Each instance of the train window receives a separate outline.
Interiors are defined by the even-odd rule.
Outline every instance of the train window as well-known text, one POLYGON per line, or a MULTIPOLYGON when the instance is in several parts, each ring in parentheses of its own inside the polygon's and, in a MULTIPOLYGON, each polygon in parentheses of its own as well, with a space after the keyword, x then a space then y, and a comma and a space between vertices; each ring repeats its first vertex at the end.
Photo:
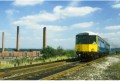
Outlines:
POLYGON ((76 44, 96 44, 96 36, 83 35, 77 35, 76 38, 76 44))
POLYGON ((89 36, 87 35, 78 35, 80 36, 76 36, 76 43, 79 44, 89 44, 89 36))
POLYGON ((96 36, 89 36, 89 44, 96 44, 96 36))

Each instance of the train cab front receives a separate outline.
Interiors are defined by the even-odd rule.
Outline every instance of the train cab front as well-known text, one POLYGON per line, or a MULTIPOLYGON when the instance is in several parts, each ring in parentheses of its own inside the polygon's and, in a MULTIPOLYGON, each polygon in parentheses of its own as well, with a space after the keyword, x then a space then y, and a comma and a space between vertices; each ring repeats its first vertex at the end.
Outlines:
POLYGON ((98 50, 97 36, 95 35, 90 35, 87 33, 81 33, 77 35, 76 36, 76 43, 75 47, 76 53, 79 57, 83 56, 87 56, 97 52, 98 50))

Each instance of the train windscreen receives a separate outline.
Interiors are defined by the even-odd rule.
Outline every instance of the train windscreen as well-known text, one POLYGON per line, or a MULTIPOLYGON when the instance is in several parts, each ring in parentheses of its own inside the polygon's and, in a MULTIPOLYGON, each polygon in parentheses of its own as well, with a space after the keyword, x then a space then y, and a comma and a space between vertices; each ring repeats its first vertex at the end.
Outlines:
POLYGON ((96 36, 92 35, 94 36, 90 35, 92 36, 86 35, 77 35, 76 38, 76 44, 96 44, 96 36))

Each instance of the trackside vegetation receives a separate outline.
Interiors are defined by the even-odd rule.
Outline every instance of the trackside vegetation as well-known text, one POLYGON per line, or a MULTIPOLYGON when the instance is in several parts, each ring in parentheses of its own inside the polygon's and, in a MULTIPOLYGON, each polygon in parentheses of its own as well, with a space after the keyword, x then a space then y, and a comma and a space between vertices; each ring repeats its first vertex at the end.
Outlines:
POLYGON ((74 57, 76 56, 76 54, 74 50, 65 50, 59 46, 57 49, 55 49, 49 46, 46 46, 48 47, 42 50, 43 58, 46 58, 44 59, 57 56, 61 56, 74 57))
POLYGON ((42 57, 38 57, 34 58, 26 57, 21 58, 17 57, 15 59, 8 62, 4 64, 0 64, 0 69, 5 68, 15 67, 28 65, 33 64, 41 63, 50 62, 62 60, 71 58, 76 57, 77 57, 75 51, 73 50, 69 50, 71 49, 66 50, 59 46, 57 49, 53 48, 54 47, 47 46, 46 48, 41 50, 41 54, 43 54, 43 56, 42 57))

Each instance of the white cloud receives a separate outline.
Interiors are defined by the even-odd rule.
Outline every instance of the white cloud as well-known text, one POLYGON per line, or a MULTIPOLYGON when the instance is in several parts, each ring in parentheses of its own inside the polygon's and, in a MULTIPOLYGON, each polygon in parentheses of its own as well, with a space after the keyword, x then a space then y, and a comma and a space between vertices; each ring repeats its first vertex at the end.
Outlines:
POLYGON ((57 6, 53 9, 53 13, 43 12, 41 12, 37 14, 33 15, 29 15, 21 18, 17 21, 13 22, 15 23, 20 22, 24 22, 29 23, 27 22, 32 23, 48 22, 51 22, 56 21, 62 19, 64 19, 68 17, 78 17, 87 15, 98 10, 99 10, 99 8, 87 7, 67 7, 63 9, 63 7, 61 6, 57 6))
POLYGON ((52 40, 59 42, 59 41, 63 41, 72 40, 69 38, 70 39, 61 38, 55 38, 52 40))
POLYGON ((52 31, 57 31, 55 32, 63 31, 67 30, 66 26, 62 26, 52 25, 46 25, 40 24, 33 22, 29 21, 23 22, 25 21, 19 21, 15 22, 12 24, 16 26, 17 25, 28 28, 38 30, 38 29, 42 29, 43 27, 47 27, 47 30, 52 31))
MULTIPOLYGON (((45 26, 52 29, 52 30, 55 29, 57 30, 55 31, 61 31, 65 29, 62 29, 66 27, 64 27, 51 25, 51 26, 46 24, 46 25, 40 23, 46 22, 44 23, 56 21, 62 19, 69 17, 73 17, 77 16, 75 17, 79 16, 77 17, 82 16, 84 16, 96 11, 100 9, 99 8, 87 7, 68 7, 64 8, 61 6, 57 6, 53 9, 53 13, 49 13, 44 11, 44 12, 37 13, 39 14, 25 16, 16 21, 13 22, 14 25, 17 25, 24 26, 24 27, 36 29, 42 27, 43 25, 43 27, 45 26)), ((75 24, 72 26, 77 28, 81 27, 83 28, 84 27, 90 27, 95 23, 91 22, 84 22, 86 23, 81 23, 75 24)))
POLYGON ((59 19, 60 18, 56 15, 51 13, 43 12, 41 12, 41 13, 33 15, 29 15, 21 18, 18 20, 23 21, 31 21, 38 22, 51 21, 55 21, 59 19))
POLYGON ((78 6, 80 2, 81 1, 74 1, 74 0, 70 2, 68 6, 78 6))
POLYGON ((117 4, 118 2, 119 4, 120 0, 115 0, 117 4))
POLYGON ((48 29, 49 30, 58 32, 59 31, 63 31, 67 30, 66 26, 60 26, 48 25, 42 25, 42 27, 47 27, 48 29))
POLYGON ((120 16, 120 13, 117 15, 120 16))
POLYGON ((106 29, 111 30, 119 30, 120 29, 120 25, 116 25, 112 26, 108 26, 104 28, 106 29))
POLYGON ((67 48, 68 49, 72 49, 70 48, 74 49, 75 43, 75 38, 74 37, 66 38, 65 39, 62 35, 62 37, 58 38, 57 37, 52 39, 50 45, 55 47, 56 49, 59 45, 60 46, 66 49, 67 48), (54 43, 54 44, 53 45, 53 43, 54 43), (66 46, 66 44, 67 44, 67 45, 66 46))
POLYGON ((75 17, 80 16, 78 17, 83 16, 84 16, 96 11, 100 10, 100 8, 94 7, 95 8, 87 6, 83 7, 68 7, 64 8, 61 6, 56 6, 54 9, 54 11, 55 13, 65 17, 75 17))
POLYGON ((41 4, 45 1, 43 0, 16 0, 12 3, 16 6, 32 6, 37 4, 41 4))
POLYGON ((112 8, 120 8, 120 3, 112 5, 112 8))
POLYGON ((5 12, 6 14, 11 16, 12 14, 13 16, 13 12, 15 11, 11 10, 6 10, 5 12))
MULTIPOLYGON (((69 40, 64 36, 68 35, 69 37, 70 33, 66 30, 70 30, 71 29, 71 25, 70 27, 65 26, 55 25, 51 24, 51 22, 58 22, 58 20, 65 19, 72 17, 79 17, 88 15, 99 10, 101 8, 91 7, 87 7, 89 6, 83 7, 65 7, 65 8, 62 6, 58 6, 54 7, 52 12, 51 13, 47 12, 44 11, 44 12, 37 13, 39 14, 25 16, 13 22, 12 24, 15 25, 15 28, 18 24, 21 28, 24 27, 28 29, 32 29, 30 30, 35 31, 33 30, 37 31, 34 33, 38 33, 36 32, 40 33, 41 32, 42 34, 43 27, 46 27, 47 29, 47 36, 48 42, 47 40, 47 45, 52 45, 50 46, 57 47, 59 43, 60 46, 62 46, 66 48, 71 48, 70 46, 74 46, 72 48, 74 48, 75 39, 73 35, 73 37, 70 36, 72 40, 66 41, 69 40), (54 42, 58 39, 60 39, 60 41, 54 42), (66 46, 65 44, 68 43, 70 44, 66 46), (56 40, 51 40, 54 39, 56 40), (65 39, 63 38, 65 37, 65 39)), ((88 27, 93 25, 95 23, 91 22, 87 22, 85 27, 88 27)), ((85 23, 82 24, 85 25, 85 23)), ((42 46, 42 41, 41 44, 42 46)), ((40 35, 39 37, 41 37, 40 35)))
POLYGON ((14 26, 18 26, 16 25, 20 26, 32 29, 39 30, 37 29, 42 29, 44 27, 48 27, 46 28, 50 31, 52 31, 56 32, 54 31, 58 32, 61 31, 59 32, 64 31, 65 31, 69 29, 74 29, 78 28, 77 29, 83 28, 81 29, 85 28, 89 28, 95 25, 95 22, 89 21, 91 22, 85 22, 73 24, 74 25, 69 26, 69 28, 67 26, 53 25, 42 24, 34 22, 27 20, 29 21, 16 21, 12 23, 14 26))
POLYGON ((19 13, 19 11, 17 10, 11 9, 9 9, 4 12, 9 16, 15 15, 13 14, 15 13, 19 13))
POLYGON ((72 28, 87 28, 92 27, 95 23, 91 21, 89 22, 78 23, 73 25, 72 24, 72 28))
POLYGON ((120 31, 117 32, 113 32, 107 33, 99 33, 99 37, 100 36, 103 38, 108 39, 106 40, 110 43, 110 47, 120 47, 120 43, 119 45, 120 41, 119 42, 120 38, 117 36, 120 36, 120 31))

